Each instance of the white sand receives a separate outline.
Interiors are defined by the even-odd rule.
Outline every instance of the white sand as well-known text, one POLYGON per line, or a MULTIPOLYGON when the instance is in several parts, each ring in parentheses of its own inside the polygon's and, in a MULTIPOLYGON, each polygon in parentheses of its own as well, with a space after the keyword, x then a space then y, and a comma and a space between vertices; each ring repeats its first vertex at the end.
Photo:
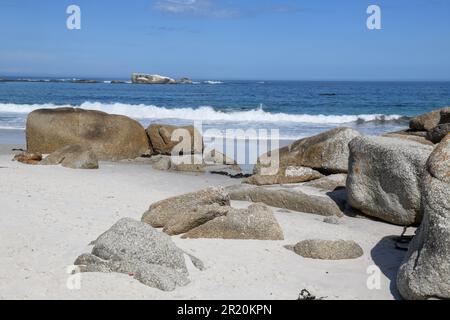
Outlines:
MULTIPOLYGON (((58 167, 28 166, 11 161, 12 155, 0 155, 0 299, 220 299, 296 299, 302 289, 306 288, 318 296, 325 296, 329 299, 392 299, 395 285, 392 281, 404 252, 394 250, 391 242, 381 241, 385 236, 400 235, 402 228, 365 219, 345 217, 343 225, 333 225, 322 223, 323 217, 301 213, 276 212, 276 216, 285 234, 285 241, 182 240, 178 237, 174 238, 177 245, 203 260, 207 269, 201 272, 190 266, 191 283, 187 286, 168 293, 147 287, 127 275, 115 274, 82 274, 80 290, 69 290, 66 285, 69 275, 65 272, 79 254, 90 251, 89 243, 123 217, 139 219, 151 203, 172 196, 196 190, 213 185, 231 185, 240 182, 220 176, 185 174, 155 171, 145 164, 125 163, 101 163, 101 169, 92 171, 74 170, 58 167), (339 239, 356 240, 363 248, 366 254, 360 259, 344 261, 319 261, 303 258, 282 247, 308 238, 339 239), (367 268, 375 263, 382 269, 380 289, 372 290, 367 289, 367 268)), ((0 148, 0 153, 7 153, 11 146, 0 148)), ((245 206, 245 203, 235 203, 236 206, 245 206)))

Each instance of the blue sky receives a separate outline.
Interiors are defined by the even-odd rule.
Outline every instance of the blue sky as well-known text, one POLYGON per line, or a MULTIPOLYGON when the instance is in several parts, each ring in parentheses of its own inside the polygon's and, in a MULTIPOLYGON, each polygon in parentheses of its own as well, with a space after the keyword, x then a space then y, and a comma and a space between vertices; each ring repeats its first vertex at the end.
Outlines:
POLYGON ((175 77, 185 76, 197 79, 350 80, 450 80, 450 1, 444 0, 252 0, 130 0, 69 0, 0 0, 0 76, 60 76, 126 78, 133 72, 157 73, 175 77), (66 8, 72 4, 81 6, 82 30, 67 30, 66 25, 66 8), (367 7, 372 4, 380 5, 382 12, 382 30, 367 30, 367 7))

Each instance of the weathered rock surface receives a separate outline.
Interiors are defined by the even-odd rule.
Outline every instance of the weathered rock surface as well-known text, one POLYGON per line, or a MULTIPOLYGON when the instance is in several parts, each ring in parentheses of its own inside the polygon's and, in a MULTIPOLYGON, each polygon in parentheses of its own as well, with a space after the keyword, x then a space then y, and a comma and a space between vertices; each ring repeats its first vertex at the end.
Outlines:
POLYGON ((112 115, 97 111, 69 108, 61 108, 57 109, 42 109, 34 111, 28 115, 26 133, 27 141, 27 145, 30 152, 38 152, 44 154, 49 154, 65 146, 78 144, 88 148, 96 155, 99 160, 114 160, 133 159, 150 152, 150 148, 147 136, 143 127, 136 121, 124 116, 116 115, 112 115))
MULTIPOLYGON (((289 166, 303 166, 312 168, 322 172, 330 173, 346 173, 348 169, 348 156, 349 154, 348 143, 356 137, 360 136, 360 133, 350 128, 338 128, 320 134, 316 136, 306 138, 295 142, 291 145, 283 148, 279 150, 280 168, 285 168, 289 166)), ((260 157, 258 163, 255 167, 255 174, 260 174, 262 169, 268 164, 273 153, 271 152, 260 157)))
MULTIPOLYGON (((223 187, 212 187, 200 191, 166 199, 151 205, 148 211, 142 216, 142 221, 156 228, 162 228, 167 226, 171 222, 168 228, 172 225, 176 225, 175 220, 183 215, 193 215, 198 214, 199 209, 205 207, 213 205, 226 206, 230 205, 230 199, 228 194, 223 187)), ((204 214, 204 216, 208 216, 208 214, 204 214)))
POLYGON ((150 158, 150 161, 153 169, 158 170, 165 171, 170 170, 172 165, 170 156, 160 155, 155 155, 150 158))
POLYGON ((303 192, 294 189, 284 188, 269 188, 257 186, 245 185, 227 187, 231 200, 244 201, 249 201, 257 203, 263 203, 270 206, 301 212, 316 214, 324 216, 342 216, 344 203, 339 203, 339 201, 328 196, 309 195, 303 192))
POLYGON ((183 238, 209 238, 232 239, 242 239, 247 240, 251 239, 258 240, 283 240, 284 238, 282 230, 274 216, 272 210, 263 204, 253 204, 246 210, 229 208, 227 214, 209 221, 193 229, 184 235, 183 238))
POLYGON ((440 120, 440 111, 442 110, 436 110, 431 112, 415 117, 410 120, 410 128, 417 131, 430 131, 432 130, 439 124, 440 120))
POLYGON ((166 233, 170 235, 177 235, 185 233, 212 220, 217 218, 223 216, 227 215, 232 208, 228 206, 224 206, 216 203, 215 204, 198 207, 187 211, 175 216, 168 221, 163 230, 166 233))
POLYGON ((346 186, 347 174, 333 174, 335 175, 326 176, 317 180, 315 180, 305 183, 304 186, 312 187, 324 190, 328 190, 331 191, 335 190, 339 188, 345 188, 346 186))
POLYGON ((440 124, 430 131, 427 135, 427 139, 433 142, 434 143, 439 143, 449 132, 450 134, 450 123, 445 123, 447 124, 440 124))
POLYGON ((35 165, 39 164, 42 159, 42 154, 38 153, 35 153, 23 152, 14 156, 13 161, 16 161, 25 164, 31 165, 35 165))
POLYGON ((262 186, 263 185, 285 184, 289 184, 300 183, 318 179, 324 176, 319 172, 310 168, 304 167, 290 166, 284 169, 280 169, 276 175, 265 175, 257 174, 250 177, 243 181, 244 183, 249 184, 262 186))
POLYGON ((426 165, 426 173, 421 185, 424 216, 422 224, 413 240, 403 263, 398 273, 397 284, 399 291, 404 298, 413 300, 438 298, 443 299, 450 299, 450 181, 450 134, 434 150, 426 165))
POLYGON ((152 124, 146 130, 149 137, 154 152, 165 155, 172 155, 173 148, 183 146, 182 155, 196 154, 202 154, 203 150, 203 138, 199 131, 192 126, 179 127, 170 125, 158 124, 152 124))
POLYGON ((442 109, 440 113, 440 123, 438 124, 445 124, 450 123, 450 107, 449 107, 442 109))
POLYGON ((443 109, 430 112, 412 119, 410 123, 410 129, 418 131, 427 131, 426 139, 436 144, 440 142, 450 131, 450 107, 448 107, 443 109))
POLYGON ((77 258, 75 265, 79 266, 81 272, 112 272, 123 273, 133 275, 135 279, 148 286, 157 288, 166 291, 173 291, 177 287, 189 284, 188 274, 183 251, 176 246, 172 241, 170 237, 154 229, 149 225, 127 218, 119 221, 110 229, 103 234, 93 243, 94 247, 91 254, 84 254, 77 258))
POLYGON ((419 184, 423 176, 426 161, 433 149, 432 147, 397 139, 378 137, 357 137, 350 144, 349 172, 347 182, 348 202, 352 207, 361 211, 365 214, 399 225, 411 225, 420 223, 422 219, 420 189, 419 184))
POLYGON ((90 150, 86 148, 79 145, 69 145, 58 150, 54 152, 41 161, 40 165, 58 165, 60 164, 64 167, 75 169, 98 169, 99 167, 98 160, 95 154, 90 150))
POLYGON ((341 240, 337 241, 315 240, 306 240, 301 242, 300 242, 294 246, 294 252, 301 256, 305 258, 317 259, 326 260, 334 260, 355 259, 360 257, 364 254, 363 250, 356 242, 352 241, 347 241, 341 240))
POLYGON ((205 173, 209 171, 210 166, 203 163, 197 164, 193 163, 189 163, 173 164, 173 162, 171 168, 175 171, 184 172, 201 173, 205 173))
POLYGON ((203 159, 206 164, 215 165, 219 164, 224 165, 237 166, 237 162, 226 155, 214 149, 212 150, 203 154, 203 159))
POLYGON ((393 138, 402 139, 410 141, 419 143, 421 144, 434 146, 434 143, 427 139, 426 136, 428 133, 425 134, 425 136, 420 136, 416 134, 411 134, 406 131, 402 132, 400 132, 390 133, 384 134, 383 137, 393 138))

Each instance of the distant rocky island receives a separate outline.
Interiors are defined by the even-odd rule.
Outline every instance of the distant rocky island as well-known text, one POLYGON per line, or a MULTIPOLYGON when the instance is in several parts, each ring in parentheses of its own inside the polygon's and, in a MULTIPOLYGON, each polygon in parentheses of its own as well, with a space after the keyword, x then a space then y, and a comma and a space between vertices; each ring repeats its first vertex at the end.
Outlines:
POLYGON ((190 79, 186 78, 182 78, 178 80, 165 76, 157 75, 145 74, 137 73, 133 73, 132 76, 132 83, 137 84, 191 84, 193 83, 190 79))
MULTIPOLYGON (((89 84, 97 84, 101 83, 114 84, 123 84, 130 83, 129 81, 117 80, 107 80, 85 79, 48 79, 26 78, 0 78, 0 83, 5 82, 14 82, 37 83, 66 83, 89 84)), ((193 81, 185 77, 178 80, 165 76, 139 73, 133 73, 131 79, 131 83, 136 84, 193 84, 193 81)))

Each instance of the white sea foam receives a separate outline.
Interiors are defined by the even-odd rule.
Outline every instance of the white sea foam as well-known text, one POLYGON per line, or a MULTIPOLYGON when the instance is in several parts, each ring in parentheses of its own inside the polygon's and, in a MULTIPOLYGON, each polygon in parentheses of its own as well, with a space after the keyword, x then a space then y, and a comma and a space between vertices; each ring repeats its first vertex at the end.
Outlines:
POLYGON ((63 107, 76 107, 85 109, 102 111, 113 114, 118 114, 137 119, 172 119, 214 121, 241 122, 260 122, 267 123, 282 122, 299 123, 322 124, 339 124, 356 122, 382 121, 391 121, 403 118, 399 115, 365 114, 357 115, 321 115, 299 114, 273 113, 267 112, 260 108, 244 111, 232 111, 226 112, 215 110, 214 108, 207 106, 196 108, 176 108, 172 109, 150 105, 135 105, 118 103, 108 104, 97 102, 85 102, 78 106, 46 104, 0 104, 0 113, 8 113, 27 114, 34 110, 44 108, 52 109, 63 107))
POLYGON ((208 80, 203 82, 206 84, 215 85, 219 84, 223 84, 223 83, 222 81, 218 81, 208 80))
POLYGON ((0 130, 25 130, 25 127, 23 126, 0 126, 0 130))

